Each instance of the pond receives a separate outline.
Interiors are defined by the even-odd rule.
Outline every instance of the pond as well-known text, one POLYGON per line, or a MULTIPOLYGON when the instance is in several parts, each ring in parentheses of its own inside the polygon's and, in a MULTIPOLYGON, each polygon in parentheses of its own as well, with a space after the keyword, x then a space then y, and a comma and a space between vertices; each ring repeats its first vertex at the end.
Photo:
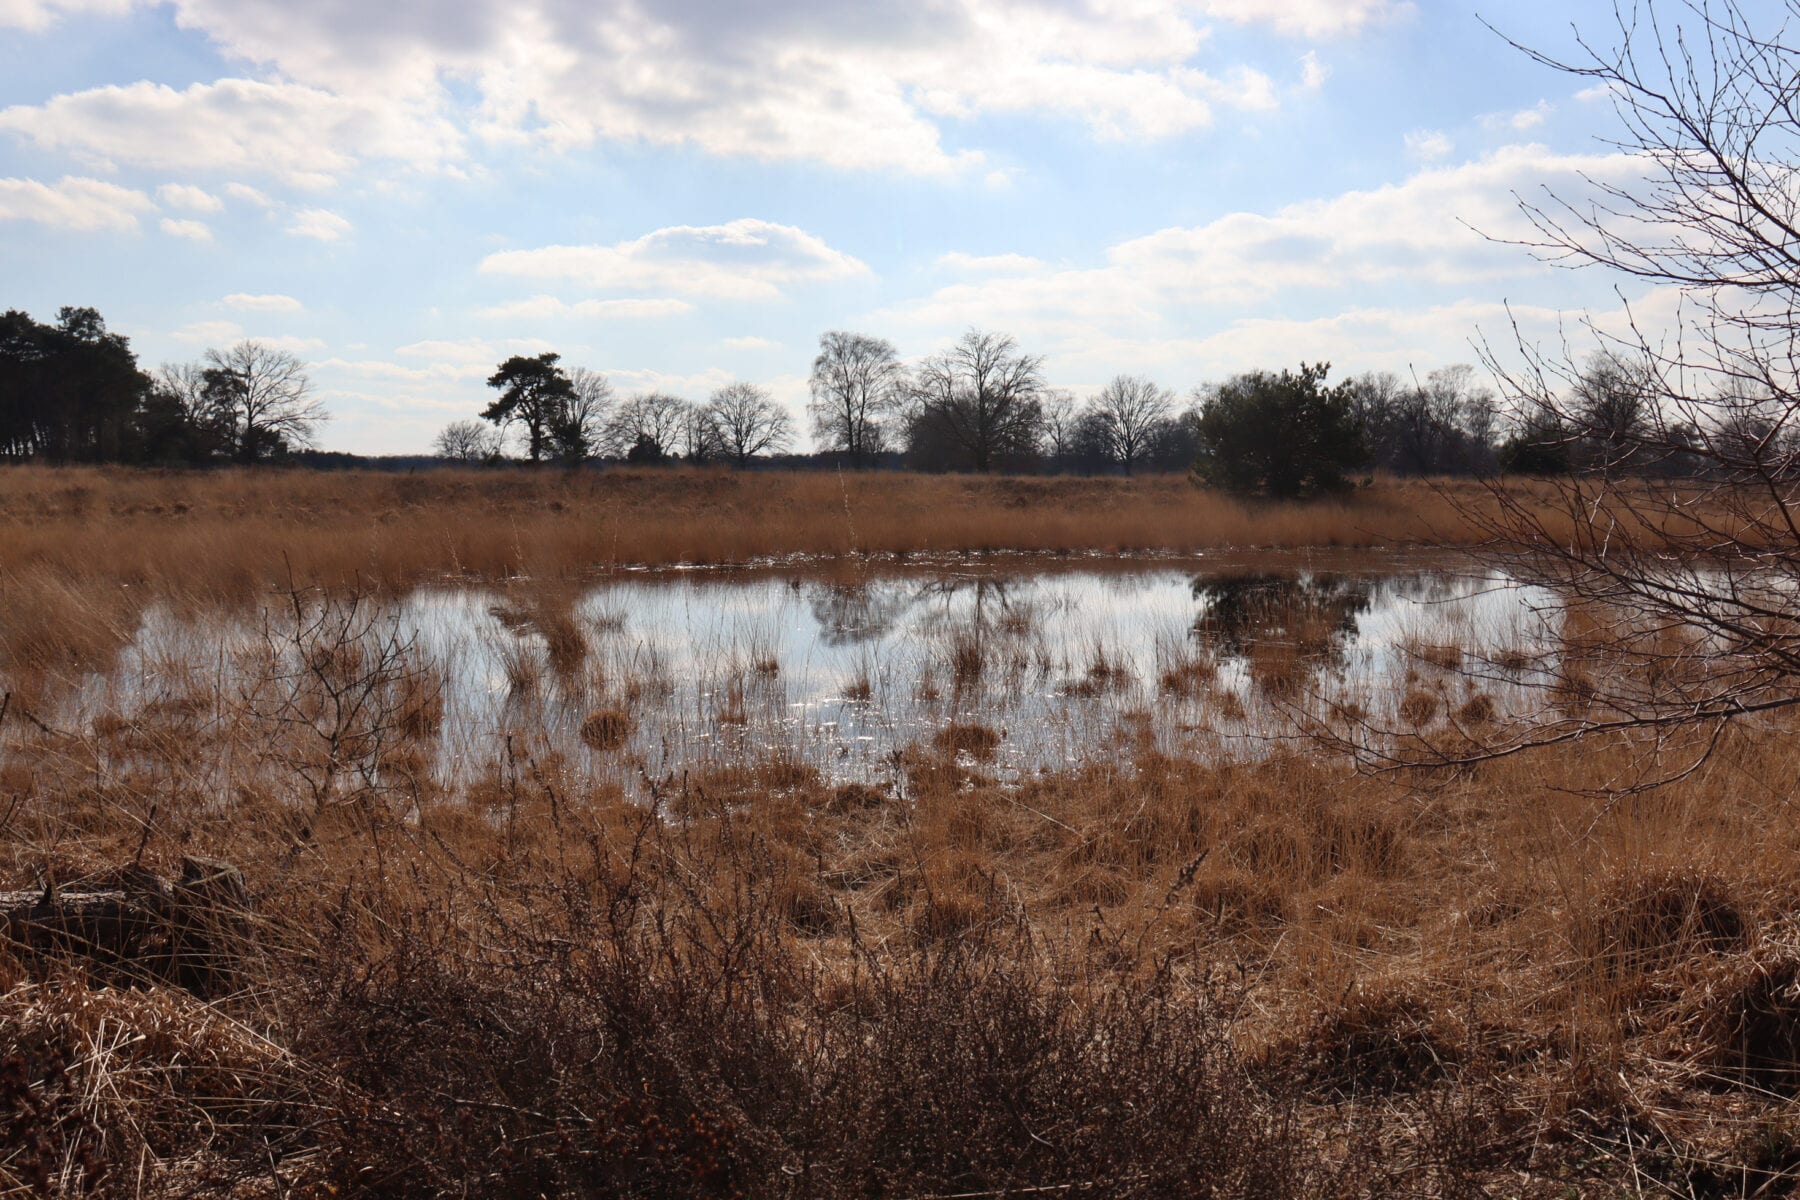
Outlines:
MULTIPOLYGON (((386 634, 428 673, 443 709, 434 727, 435 770, 448 779, 492 765, 495 746, 511 733, 557 749, 594 774, 641 782, 719 764, 783 756, 816 766, 838 782, 887 781, 910 746, 960 746, 1003 777, 1079 764, 1149 742, 1171 753, 1255 755, 1296 730, 1295 715, 1348 705, 1388 728, 1440 718, 1473 701, 1505 711, 1529 703, 1530 665, 1552 651, 1561 619, 1555 597, 1494 571, 1440 556, 1270 555, 1129 561, 1005 559, 625 573, 581 586, 431 587, 360 611, 350 625, 366 642, 386 634), (1471 651, 1523 663, 1512 675, 1476 681, 1457 667, 1471 651)), ((294 659, 296 615, 280 605, 223 619, 152 606, 113 672, 87 679, 61 714, 71 722, 131 711, 203 685, 222 697, 253 697, 284 653, 294 659)))

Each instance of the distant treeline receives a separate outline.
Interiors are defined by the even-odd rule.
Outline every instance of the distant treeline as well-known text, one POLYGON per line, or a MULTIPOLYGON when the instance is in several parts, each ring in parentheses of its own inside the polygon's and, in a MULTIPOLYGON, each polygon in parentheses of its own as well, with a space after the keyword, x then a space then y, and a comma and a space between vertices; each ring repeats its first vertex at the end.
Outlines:
POLYGON ((164 365, 152 373, 141 370, 125 336, 109 332, 99 312, 89 307, 63 307, 55 324, 41 324, 17 309, 0 314, 0 457, 58 462, 116 462, 154 464, 277 461, 310 444, 326 412, 313 396, 304 364, 291 353, 249 340, 225 350, 209 350, 200 363, 164 365))
POLYGON ((372 466, 406 470, 433 463, 720 463, 741 466, 839 466, 930 471, 1112 473, 1187 471, 1232 490, 1288 495, 1337 490, 1358 474, 1457 475, 1597 469, 1678 472, 1678 456, 1634 460, 1628 452, 1656 413, 1648 378, 1626 361, 1598 358, 1574 381, 1565 411, 1580 415, 1573 423, 1536 413, 1506 413, 1470 366, 1447 366, 1420 378, 1373 372, 1328 385, 1326 365, 1247 373, 1195 388, 1184 397, 1144 376, 1120 375, 1083 400, 1045 380, 1041 357, 1024 353, 1010 336, 971 330, 952 346, 907 365, 885 339, 838 330, 823 334, 810 376, 813 455, 796 453, 793 417, 765 389, 748 382, 727 383, 701 404, 657 391, 621 397, 596 371, 564 369, 556 353, 509 357, 486 382, 497 395, 475 419, 450 423, 436 438, 436 455, 373 459, 311 450, 317 427, 327 418, 299 358, 254 340, 148 373, 92 308, 63 308, 52 325, 15 310, 0 316, 0 457, 61 462, 176 464, 283 461, 311 467, 372 466))

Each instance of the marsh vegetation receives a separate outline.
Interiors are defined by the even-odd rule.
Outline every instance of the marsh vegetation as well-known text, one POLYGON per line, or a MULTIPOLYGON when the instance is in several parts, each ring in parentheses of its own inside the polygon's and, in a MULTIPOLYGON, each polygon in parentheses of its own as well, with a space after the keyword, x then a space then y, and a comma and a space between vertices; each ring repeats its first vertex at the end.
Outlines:
MULTIPOLYGON (((1618 619, 1455 554, 1357 550, 1171 555, 1183 538, 1335 522, 1389 545, 1398 503, 1170 512, 1159 558, 1095 562, 1069 531, 1129 513, 1163 481, 1063 485, 1054 514, 1008 504, 1038 481, 917 481, 949 515, 884 553, 662 572, 627 566, 681 553, 625 519, 564 543, 591 516, 659 506, 663 476, 444 501, 481 515, 424 540, 392 488, 478 487, 467 480, 359 481, 361 508, 302 477, 67 476, 65 492, 14 490, 0 657, 10 697, 0 718, 0 884, 66 894, 177 873, 195 855, 236 864, 250 896, 227 987, 195 995, 159 959, 22 948, 2 957, 0 1178, 18 1194, 943 1195, 1054 1187, 1114 1195, 1610 1194, 1636 1180, 1679 1194, 1770 1194, 1791 1179, 1800 961, 1794 738, 1783 710, 1735 724, 1696 770, 1657 790, 1632 791, 1657 738, 1625 728, 1524 756, 1471 761, 1466 749, 1590 703, 1652 660, 1607 657, 1618 619), (958 554, 942 540, 980 520, 1003 553, 958 554), (1023 557, 1054 530, 1066 555, 1023 557), (216 537, 264 520, 267 539, 216 537)), ((890 480, 855 476, 830 483, 862 536, 899 538, 910 499, 890 480)), ((687 527, 715 560, 798 549, 834 525, 687 527)), ((688 510, 752 504, 730 483, 696 473, 688 510)), ((826 482, 777 479, 777 496, 826 482)))

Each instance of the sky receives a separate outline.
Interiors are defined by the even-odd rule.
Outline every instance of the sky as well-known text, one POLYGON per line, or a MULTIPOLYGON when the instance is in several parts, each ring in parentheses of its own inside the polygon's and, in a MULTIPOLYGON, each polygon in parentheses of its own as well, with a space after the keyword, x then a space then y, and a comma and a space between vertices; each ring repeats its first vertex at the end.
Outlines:
POLYGON ((733 379, 759 383, 800 416, 820 333, 843 328, 888 338, 908 360, 945 348, 970 327, 1012 334, 1054 384, 1085 395, 1122 373, 1148 376, 1181 394, 1239 371, 1329 360, 1335 377, 1375 369, 1417 374, 1477 358, 1477 347, 1579 340, 1581 317, 1652 319, 1667 298, 1611 276, 1550 266, 1507 240, 1527 233, 1514 198, 1634 177, 1635 165, 1604 140, 1619 131, 1609 96, 1533 62, 1505 39, 1567 57, 1578 34, 1604 47, 1619 40, 1610 0, 1168 0, 384 0, 0 0, 0 304, 51 321, 60 305, 93 305, 151 367, 253 337, 299 354, 332 416, 319 444, 360 453, 423 453, 446 422, 475 416, 492 395, 483 382, 505 356, 549 350, 606 375, 621 394, 660 388, 697 401, 733 379))

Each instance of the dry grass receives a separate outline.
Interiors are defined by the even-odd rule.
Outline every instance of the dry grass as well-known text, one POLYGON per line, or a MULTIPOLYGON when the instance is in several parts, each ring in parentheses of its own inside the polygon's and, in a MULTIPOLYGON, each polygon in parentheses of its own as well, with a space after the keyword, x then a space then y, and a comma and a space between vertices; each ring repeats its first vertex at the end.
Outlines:
MULTIPOLYGON (((1194 550, 1227 547, 1352 547, 1462 544, 1477 534, 1430 484, 1385 481, 1340 503, 1250 505, 1196 488, 1181 476, 1116 479, 935 477, 886 473, 735 473, 723 470, 614 470, 574 475, 550 471, 379 473, 237 472, 180 473, 10 467, 0 470, 0 566, 10 573, 43 568, 67 577, 245 596, 286 580, 395 587, 445 577, 577 578, 622 564, 723 563, 780 555, 932 554, 1010 550, 1040 552, 1194 550)), ((1474 485, 1451 483, 1465 499, 1479 499, 1474 485)))
MULTIPOLYGON (((1008 782, 996 778, 1002 729, 961 717, 896 755, 891 785, 845 784, 787 752, 758 750, 643 779, 637 796, 588 765, 627 756, 656 664, 584 691, 605 631, 553 587, 495 615, 519 630, 511 686, 528 693, 486 741, 446 727, 441 668, 322 601, 299 618, 321 632, 266 649, 261 689, 163 663, 156 686, 66 728, 12 711, 0 719, 0 886, 39 889, 202 853, 239 864, 260 913, 238 991, 205 1003, 148 974, 128 988, 81 960, 0 951, 0 1195, 1001 1195, 1046 1188, 1120 1196, 1775 1195, 1800 1178, 1800 729, 1778 722, 1735 730, 1705 767, 1661 791, 1606 796, 1639 771, 1646 746, 1621 735, 1455 771, 1363 775, 1323 750, 1274 747, 1252 761, 1173 757, 1128 721, 1103 761, 1008 782)), ((70 686, 117 654, 150 598, 102 562, 14 561, 0 667, 17 703, 70 686)), ((1438 685, 1361 700, 1445 737, 1503 719, 1491 698, 1438 685)), ((983 642, 952 641, 927 667, 965 689, 991 685, 1032 621, 1024 614, 983 642)), ((1300 627, 1249 666, 1263 692, 1291 696, 1324 636, 1300 627)), ((96 517, 137 477, 93 475, 84 495, 48 492, 34 537, 96 517)), ((1214 658, 1170 645, 1146 685, 1160 698, 1211 695, 1214 658)), ((727 724, 783 673, 772 653, 754 648, 730 669, 715 720, 727 724)), ((312 488, 310 477, 166 476, 194 511, 211 489, 312 488)), ((1020 482, 867 478, 851 485, 1000 495, 1020 482)), ((1120 668, 1096 645, 1074 682, 1108 693, 1120 668)), ((1571 630, 1594 671, 1606 668, 1597 618, 1571 630)), ((571 483, 522 475, 527 488, 600 488, 613 475, 571 483)), ((219 582, 195 567, 183 604, 219 582)), ((486 487, 489 476, 449 477, 420 485, 486 487)), ((650 494, 670 476, 624 477, 650 494)), ((262 578, 243 557, 227 576, 262 578)))
MULTIPOLYGON (((1621 739, 1458 777, 1362 777, 1313 754, 1246 763, 1180 761, 1140 746, 1108 764, 1005 786, 948 764, 912 775, 905 799, 778 758, 690 773, 648 809, 589 783, 568 759, 528 746, 463 791, 348 796, 299 825, 309 807, 244 791, 224 801, 127 767, 96 765, 95 746, 7 722, 5 789, 17 795, 0 868, 20 885, 198 848, 242 863, 268 921, 248 989, 208 1007, 160 985, 122 993, 22 959, 6 965, 4 1065, 16 1105, 1 1177, 73 1195, 83 1180, 144 1167, 146 1194, 193 1194, 209 1179, 244 1190, 280 1186, 400 1194, 739 1189, 744 1195, 850 1195, 872 1186, 975 1191, 1084 1178, 1119 1196, 1216 1185, 1226 1195, 1387 1194, 1506 1184, 1527 1195, 1600 1194, 1637 1174, 1673 1189, 1733 1172, 1762 1186, 1794 1163, 1758 1143, 1791 1119, 1792 1050, 1800 1041, 1800 822, 1795 822, 1796 743, 1786 728, 1740 736, 1705 770, 1666 792, 1609 803, 1577 792, 1620 770, 1633 748, 1621 739), (1240 1138, 1281 1164, 1282 1184, 1226 1149, 1240 1138), (613 1148, 601 1169, 569 1125, 613 1148), (1224 1105, 1194 1126, 1195 1087, 1224 1105), (507 1157, 505 1142, 542 1136, 532 1157, 507 1157), (1122 1039, 1154 1056, 1121 1061, 1122 1039)), ((966 725, 937 738, 939 755, 988 752, 993 731, 966 725)))

